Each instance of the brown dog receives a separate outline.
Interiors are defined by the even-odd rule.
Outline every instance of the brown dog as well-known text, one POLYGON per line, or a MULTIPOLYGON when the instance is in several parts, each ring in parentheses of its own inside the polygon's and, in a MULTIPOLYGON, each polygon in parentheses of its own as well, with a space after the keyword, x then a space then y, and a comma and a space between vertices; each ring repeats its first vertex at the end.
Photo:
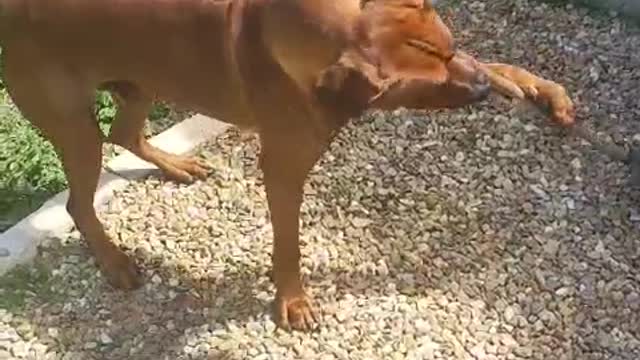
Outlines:
POLYGON ((107 278, 117 287, 130 289, 140 285, 135 264, 108 239, 92 205, 100 168, 102 138, 93 113, 95 88, 110 89, 118 98, 119 110, 108 141, 123 146, 141 158, 157 165, 171 179, 187 182, 206 176, 206 167, 198 160, 165 153, 149 144, 142 134, 144 121, 153 99, 164 99, 233 124, 257 130, 261 140, 261 163, 274 232, 273 271, 276 288, 276 320, 281 325, 304 329, 314 322, 314 311, 301 283, 299 264, 299 216, 303 186, 308 173, 338 130, 351 118, 370 108, 389 109, 401 106, 426 109, 463 106, 485 98, 490 88, 487 78, 472 58, 457 55, 451 34, 428 1, 410 0, 209 0, 0 0, 0 44, 3 48, 5 80, 13 100, 25 116, 53 143, 61 156, 70 187, 67 208, 107 278))

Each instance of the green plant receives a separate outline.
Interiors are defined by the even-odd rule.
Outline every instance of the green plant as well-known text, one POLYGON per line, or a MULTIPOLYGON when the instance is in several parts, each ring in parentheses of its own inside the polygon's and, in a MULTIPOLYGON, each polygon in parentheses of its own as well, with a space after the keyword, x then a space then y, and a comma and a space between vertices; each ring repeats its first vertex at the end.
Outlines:
POLYGON ((64 178, 57 155, 52 145, 43 139, 39 131, 20 116, 18 112, 7 105, 0 104, 0 183, 3 187, 16 188, 30 188, 36 190, 49 189, 58 190, 64 186, 64 178))
MULTIPOLYGON (((108 91, 98 91, 96 95, 96 102, 95 106, 97 119, 100 127, 103 133, 108 134, 117 112, 117 105, 108 91)), ((164 118, 169 114, 170 109, 165 103, 154 103, 148 117, 150 121, 153 121, 164 118)))
POLYGON ((170 110, 169 106, 164 103, 158 102, 160 103, 155 103, 150 112, 148 117, 150 121, 153 121, 165 118, 169 116, 170 110))
POLYGON ((39 206, 50 195, 61 190, 66 186, 66 182, 59 159, 52 145, 43 139, 38 130, 21 117, 17 111, 6 103, 2 103, 5 97, 0 90, 0 218, 0 231, 31 211, 35 207, 39 206))
POLYGON ((102 131, 107 135, 114 120, 117 112, 117 106, 112 97, 110 93, 106 91, 97 91, 96 96, 95 108, 97 121, 102 131))

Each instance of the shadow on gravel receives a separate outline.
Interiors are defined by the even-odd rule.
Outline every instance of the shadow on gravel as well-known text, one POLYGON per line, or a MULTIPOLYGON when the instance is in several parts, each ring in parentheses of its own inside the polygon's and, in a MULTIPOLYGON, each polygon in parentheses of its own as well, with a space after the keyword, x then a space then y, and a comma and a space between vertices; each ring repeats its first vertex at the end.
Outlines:
MULTIPOLYGON (((547 353, 549 349, 562 348, 566 359, 599 351, 623 359, 631 349, 618 346, 599 329, 614 329, 638 337, 638 314, 627 304, 638 290, 638 226, 627 219, 638 209, 639 193, 625 188, 618 177, 599 184, 600 172, 620 172, 621 168, 593 163, 593 154, 573 153, 581 162, 594 164, 578 184, 569 171, 562 152, 554 154, 545 170, 547 176, 567 185, 564 190, 543 192, 534 180, 527 180, 496 202, 489 199, 472 209, 466 208, 476 197, 482 199, 488 188, 471 189, 471 182, 460 181, 457 186, 441 185, 444 177, 481 177, 485 170, 464 163, 426 170, 414 166, 427 155, 426 151, 409 154, 386 154, 400 176, 421 178, 423 189, 401 182, 393 185, 395 191, 383 198, 386 203, 405 206, 401 213, 387 212, 384 207, 362 201, 371 221, 365 229, 346 234, 343 240, 368 261, 386 265, 370 270, 331 263, 313 271, 307 283, 313 292, 315 283, 333 283, 336 290, 328 300, 339 300, 348 295, 429 297, 433 294, 443 295, 449 302, 482 301, 489 317, 497 316, 505 326, 497 331, 511 332, 519 339, 524 338, 530 353, 547 353), (607 238, 606 247, 598 248, 598 240, 607 238), (627 309, 618 313, 608 309, 627 309), (476 173, 464 173, 468 167, 476 173), (414 203, 402 203, 409 197, 414 203)), ((61 281, 63 285, 77 288, 63 301, 31 309, 29 315, 40 338, 49 339, 49 328, 58 328, 60 335, 51 343, 63 348, 84 349, 79 359, 184 359, 184 343, 197 349, 198 328, 203 327, 203 333, 219 330, 209 325, 220 323, 228 327, 243 327, 269 318, 273 288, 262 267, 241 262, 229 267, 227 263, 212 263, 208 266, 226 267, 221 275, 193 277, 190 273, 148 258, 142 259, 146 269, 160 276, 145 279, 148 285, 157 281, 155 287, 128 293, 113 290, 98 277, 84 246, 76 245, 59 255, 58 262, 72 254, 78 258, 67 266, 81 266, 80 277, 61 281), (176 277, 179 286, 165 286, 171 277, 176 277), (104 328, 112 329, 106 339, 102 334, 104 328)), ((367 186, 358 180, 370 178, 383 165, 376 163, 377 154, 346 171, 347 175, 332 175, 323 179, 325 170, 345 166, 351 157, 343 155, 324 163, 312 173, 311 184, 329 183, 328 191, 319 191, 311 197, 317 207, 305 209, 303 234, 325 227, 321 219, 335 207, 346 207, 352 198, 341 199, 346 194, 364 191, 367 186)), ((431 157, 452 156, 475 138, 474 131, 489 127, 490 115, 483 120, 462 123, 469 131, 444 135, 451 140, 447 147, 437 151, 431 150, 431 157)), ((512 169, 528 159, 484 159, 494 161, 503 169, 512 169)), ((426 129, 417 124, 408 137, 427 138, 426 129)), ((331 238, 346 228, 342 225, 327 229, 322 235, 331 238)), ((229 354, 213 352, 209 359, 233 359, 229 354)), ((528 137, 551 137, 551 129, 528 137)), ((319 249, 311 240, 304 246, 312 252, 319 249)), ((254 250, 268 252, 268 248, 261 247, 254 250)))
MULTIPOLYGON (((20 299, 19 305, 27 304, 25 308, 15 306, 12 310, 29 320, 25 323, 28 337, 37 336, 39 340, 66 360, 111 359, 180 359, 184 356, 182 339, 189 345, 189 339, 184 339, 185 329, 220 322, 228 321, 242 327, 246 321, 268 310, 268 304, 254 297, 252 285, 257 280, 248 268, 245 273, 225 274, 224 278, 213 285, 202 286, 204 279, 193 280, 187 276, 181 279, 184 286, 170 289, 161 285, 150 291, 147 286, 154 280, 145 278, 145 287, 135 291, 125 291, 115 290, 105 282, 103 277, 96 275, 96 268, 85 246, 68 246, 51 258, 37 260, 40 278, 46 265, 50 271, 68 257, 74 258, 67 266, 77 266, 74 279, 63 279, 54 273, 38 285, 41 291, 28 295, 37 297, 27 301, 20 299), (243 291, 231 293, 224 290, 232 284, 247 284, 243 291), (50 289, 65 289, 65 296, 61 297, 50 289), (136 349, 132 353, 127 349, 136 349)), ((212 351, 206 359, 236 360, 230 354, 224 351, 212 351)), ((29 288, 34 288, 35 277, 22 277, 31 284, 29 288)), ((165 271, 176 272, 175 268, 168 269, 154 268, 159 274, 165 271)), ((20 323, 14 324, 20 329, 20 323)))
MULTIPOLYGON (((410 296, 428 296, 432 292, 444 293, 452 301, 459 299, 482 300, 489 309, 502 315, 508 306, 518 305, 513 327, 518 332, 531 331, 529 348, 535 353, 553 345, 586 353, 599 346, 625 360, 623 349, 615 350, 614 345, 604 343, 597 333, 578 338, 578 334, 600 318, 610 321, 611 328, 625 327, 637 335, 638 312, 609 313, 610 300, 602 291, 623 289, 619 302, 624 302, 638 286, 637 227, 619 222, 625 217, 610 214, 637 208, 638 194, 611 185, 604 187, 610 195, 619 194, 617 203, 600 202, 590 197, 584 200, 586 208, 573 215, 577 218, 594 217, 592 233, 581 233, 583 240, 611 236, 621 240, 603 253, 591 253, 565 235, 578 223, 572 223, 569 215, 555 224, 548 222, 552 230, 545 234, 532 233, 540 219, 527 213, 513 213, 521 204, 505 203, 503 208, 479 210, 477 229, 461 229, 455 224, 445 227, 435 224, 427 238, 417 239, 411 233, 402 241, 394 240, 388 231, 395 228, 411 229, 411 219, 401 220, 373 216, 371 238, 346 238, 347 242, 360 242, 364 252, 371 245, 383 246, 385 251, 373 261, 384 262, 387 268, 385 273, 367 272, 333 265, 313 273, 308 283, 312 290, 316 282, 332 281, 336 286, 335 300, 348 295, 381 296, 391 294, 410 296), (549 327, 532 331, 541 308, 550 310, 559 317, 558 332, 549 327), (380 287, 380 283, 394 286, 394 291, 380 287), (414 247, 409 243, 423 243, 424 247, 414 247), (547 249, 550 239, 556 248, 547 249), (613 280, 611 290, 605 288, 613 280)), ((27 317, 32 319, 40 338, 49 339, 48 328, 58 328, 60 335, 51 342, 86 350, 77 359, 151 359, 162 353, 170 359, 181 359, 175 354, 182 354, 186 329, 217 323, 243 327, 270 312, 270 301, 256 295, 258 288, 269 288, 267 276, 258 267, 240 265, 220 278, 191 278, 188 273, 179 275, 180 291, 159 285, 155 290, 126 293, 111 289, 98 277, 96 287, 84 289, 94 294, 87 297, 92 304, 81 303, 86 294, 78 290, 75 296, 54 304, 33 308, 27 317), (101 340, 101 328, 117 329, 101 340), (104 323, 96 319, 95 311, 104 315, 104 323), (134 355, 121 350, 135 348, 134 355), (230 292, 230 288, 242 290, 230 292)), ((146 264, 158 274, 177 274, 178 269, 146 264)), ((70 250, 84 262, 89 257, 84 246, 70 250)), ((545 202, 537 202, 533 211, 552 211, 545 202)), ((447 205, 448 191, 436 190, 442 204, 447 205)), ((88 278, 96 276, 90 262, 83 271, 88 278)), ((221 352, 207 359, 234 359, 221 352)), ((531 202, 534 196, 529 189, 521 191, 531 202)), ((83 278, 68 280, 82 284, 83 278)))

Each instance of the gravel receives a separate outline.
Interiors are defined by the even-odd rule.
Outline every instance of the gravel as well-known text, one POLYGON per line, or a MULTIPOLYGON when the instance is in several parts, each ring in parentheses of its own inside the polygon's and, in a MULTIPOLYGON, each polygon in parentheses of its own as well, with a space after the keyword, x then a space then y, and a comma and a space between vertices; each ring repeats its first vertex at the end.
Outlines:
MULTIPOLYGON (((456 111, 371 113, 347 126, 309 178, 302 215, 303 271, 311 292, 322 309, 322 324, 312 333, 287 333, 275 328, 269 311, 274 289, 269 279, 271 233, 261 175, 256 166, 257 140, 231 130, 198 151, 215 169, 207 180, 186 186, 151 177, 122 189, 100 214, 114 240, 142 263, 147 282, 140 291, 125 293, 108 288, 76 231, 61 239, 48 240, 37 262, 46 265, 50 275, 19 311, 0 311, 0 358, 37 359, 621 359, 637 359, 640 355, 640 219, 637 208, 640 192, 629 187, 624 166, 612 163, 579 140, 567 137, 543 119, 522 111, 511 111, 512 105, 497 97, 484 104, 456 111)), ((556 8, 525 1, 466 2, 456 6, 454 25, 462 46, 482 58, 519 64, 566 85, 579 105, 579 117, 620 144, 640 140, 640 102, 640 32, 610 16, 592 17, 571 7, 556 8)))

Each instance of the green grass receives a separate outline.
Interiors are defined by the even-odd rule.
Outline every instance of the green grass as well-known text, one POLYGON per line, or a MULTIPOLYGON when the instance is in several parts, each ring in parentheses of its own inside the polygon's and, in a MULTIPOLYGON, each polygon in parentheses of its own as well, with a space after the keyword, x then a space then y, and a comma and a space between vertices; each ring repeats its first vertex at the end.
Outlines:
POLYGON ((51 195, 65 188, 66 183, 60 162, 51 144, 43 139, 38 131, 22 118, 18 111, 10 106, 5 92, 0 90, 0 230, 10 225, 24 216, 37 207, 51 195))

